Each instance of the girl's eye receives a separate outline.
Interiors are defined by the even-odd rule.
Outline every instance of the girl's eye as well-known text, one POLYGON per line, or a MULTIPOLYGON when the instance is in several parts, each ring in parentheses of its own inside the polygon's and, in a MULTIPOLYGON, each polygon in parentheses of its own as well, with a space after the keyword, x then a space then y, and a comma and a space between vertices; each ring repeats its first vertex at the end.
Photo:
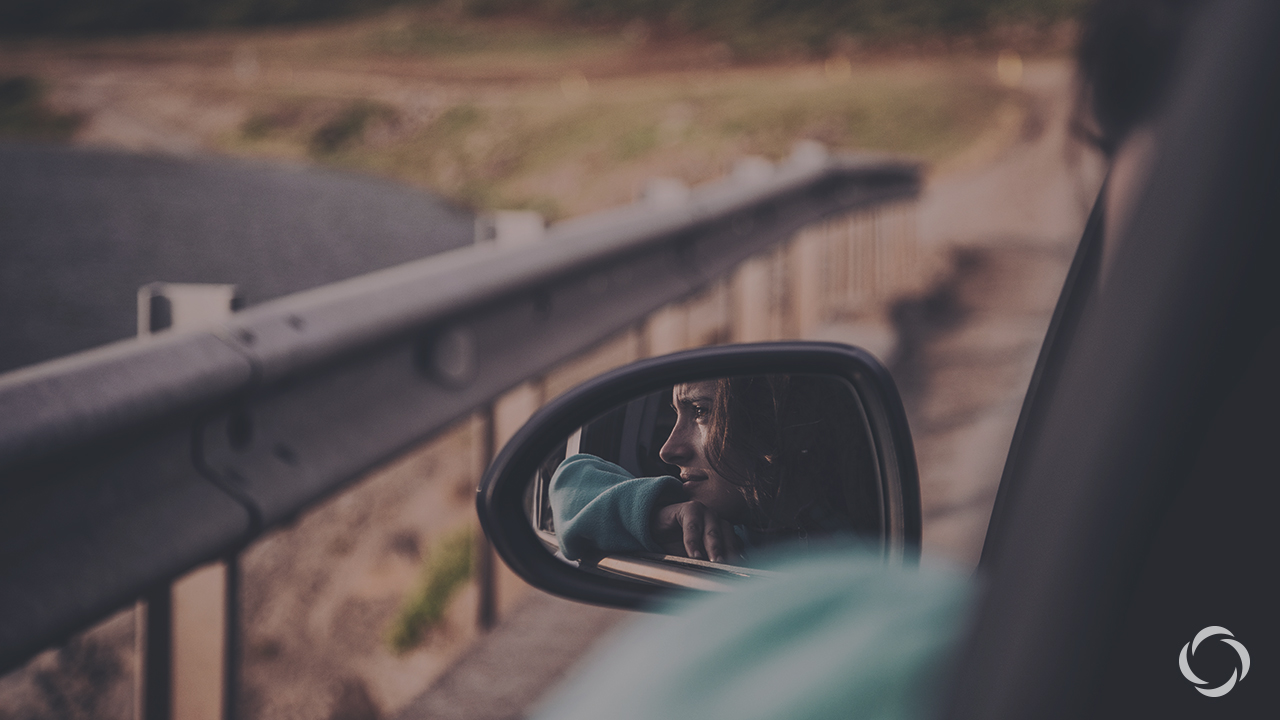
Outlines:
POLYGON ((705 419, 708 414, 708 409, 703 406, 696 404, 691 405, 695 419, 705 419))

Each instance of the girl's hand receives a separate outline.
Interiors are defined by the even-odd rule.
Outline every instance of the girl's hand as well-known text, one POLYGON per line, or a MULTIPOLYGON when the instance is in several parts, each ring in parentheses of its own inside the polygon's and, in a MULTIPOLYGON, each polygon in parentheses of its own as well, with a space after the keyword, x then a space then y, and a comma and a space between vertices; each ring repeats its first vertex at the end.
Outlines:
POLYGON ((727 562, 741 558, 741 542, 729 522, 720 518, 714 511, 695 500, 662 506, 655 512, 651 525, 651 532, 655 541, 670 555, 680 555, 695 559, 717 562, 727 562))

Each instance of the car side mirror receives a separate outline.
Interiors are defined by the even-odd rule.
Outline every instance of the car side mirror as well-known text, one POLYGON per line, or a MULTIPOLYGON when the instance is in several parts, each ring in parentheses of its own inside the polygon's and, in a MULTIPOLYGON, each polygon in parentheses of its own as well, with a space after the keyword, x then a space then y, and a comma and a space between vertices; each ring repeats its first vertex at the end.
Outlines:
POLYGON ((899 394, 886 368, 860 348, 833 343, 785 342, 703 348, 640 361, 605 374, 574 388, 539 410, 502 449, 480 483, 477 504, 481 525, 500 555, 517 574, 536 587, 572 599, 633 609, 676 589, 711 591, 731 588, 733 579, 766 574, 752 563, 770 544, 817 542, 827 536, 854 536, 895 565, 917 560, 922 530, 919 488, 913 445, 899 394))

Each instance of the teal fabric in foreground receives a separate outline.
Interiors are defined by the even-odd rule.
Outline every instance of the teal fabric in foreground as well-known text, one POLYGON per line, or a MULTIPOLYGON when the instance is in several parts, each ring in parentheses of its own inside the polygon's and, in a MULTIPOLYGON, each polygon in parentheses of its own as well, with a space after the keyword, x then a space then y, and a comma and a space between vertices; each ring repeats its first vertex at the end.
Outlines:
POLYGON ((653 540, 649 525, 658 498, 665 492, 678 492, 682 483, 672 476, 636 478, 623 468, 593 455, 577 454, 567 458, 558 467, 550 482, 550 498, 556 532, 561 551, 567 559, 577 560, 592 554, 603 553, 662 552, 661 547, 653 540))
POLYGON ((888 569, 877 555, 852 546, 773 553, 769 566, 783 575, 746 581, 736 591, 677 602, 665 609, 673 614, 642 617, 580 665, 578 674, 545 701, 535 719, 759 720, 898 719, 928 717, 952 650, 962 631, 973 590, 967 575, 941 568, 888 569))

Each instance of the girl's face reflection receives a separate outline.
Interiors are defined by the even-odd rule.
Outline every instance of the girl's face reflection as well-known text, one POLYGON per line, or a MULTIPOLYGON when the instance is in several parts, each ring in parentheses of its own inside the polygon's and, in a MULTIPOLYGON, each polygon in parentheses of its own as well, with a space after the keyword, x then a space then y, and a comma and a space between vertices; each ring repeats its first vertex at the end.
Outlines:
POLYGON ((716 395, 716 381, 704 381, 677 385, 673 388, 673 405, 677 412, 677 421, 669 437, 658 454, 664 462, 679 467, 681 480, 690 497, 717 513, 721 518, 735 524, 746 524, 749 519, 748 505, 741 490, 714 470, 707 455, 711 433, 711 415, 716 395))

